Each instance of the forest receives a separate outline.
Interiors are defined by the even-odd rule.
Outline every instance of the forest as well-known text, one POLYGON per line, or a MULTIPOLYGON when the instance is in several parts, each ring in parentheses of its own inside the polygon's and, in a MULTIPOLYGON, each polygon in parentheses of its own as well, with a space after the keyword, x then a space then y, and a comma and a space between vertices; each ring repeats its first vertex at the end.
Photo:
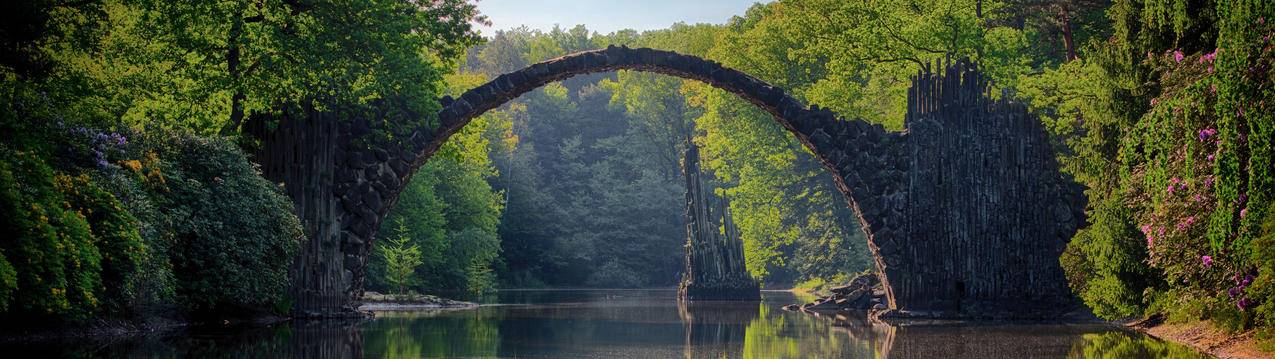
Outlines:
MULTIPOLYGON (((901 131, 911 76, 938 59, 970 58, 993 80, 996 95, 1023 100, 1045 126, 1064 173, 1085 186, 1087 224, 1071 239, 1059 260, 1075 298, 1105 320, 1160 316, 1175 322, 1207 320, 1232 332, 1255 330, 1264 341, 1275 335, 1275 122, 1271 109, 1275 3, 1261 0, 926 0, 899 1, 780 0, 753 6, 722 24, 675 24, 660 30, 599 33, 583 25, 486 31, 487 19, 467 0, 242 1, 38 0, 0 4, 0 233, 0 322, 27 319, 65 325, 105 318, 128 320, 174 310, 195 319, 290 311, 289 268, 305 234, 281 183, 267 181, 247 153, 261 143, 243 130, 254 119, 290 111, 320 110, 352 115, 377 114, 387 129, 374 135, 394 139, 411 126, 430 123, 442 96, 456 96, 497 76, 555 57, 615 45, 661 49, 709 59, 782 88, 803 102, 901 131)), ((823 289, 875 268, 859 219, 812 153, 762 111, 733 95, 699 82, 648 73, 625 71, 576 77, 540 88, 483 115, 454 136, 413 176, 377 234, 366 290, 467 296, 521 288, 650 288, 675 286, 682 274, 687 233, 680 157, 689 141, 697 146, 717 194, 729 199, 749 272, 767 289, 823 289)))

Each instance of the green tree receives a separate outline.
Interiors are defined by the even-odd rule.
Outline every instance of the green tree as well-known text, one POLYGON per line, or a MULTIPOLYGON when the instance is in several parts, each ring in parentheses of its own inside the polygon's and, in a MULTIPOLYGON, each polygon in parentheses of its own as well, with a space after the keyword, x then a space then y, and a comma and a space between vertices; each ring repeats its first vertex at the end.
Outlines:
POLYGON ((416 268, 423 264, 422 254, 418 245, 409 243, 413 240, 402 218, 397 218, 396 223, 395 236, 388 239, 388 243, 377 246, 377 253, 385 262, 385 281, 396 289, 398 294, 405 294, 408 286, 414 284, 416 268))

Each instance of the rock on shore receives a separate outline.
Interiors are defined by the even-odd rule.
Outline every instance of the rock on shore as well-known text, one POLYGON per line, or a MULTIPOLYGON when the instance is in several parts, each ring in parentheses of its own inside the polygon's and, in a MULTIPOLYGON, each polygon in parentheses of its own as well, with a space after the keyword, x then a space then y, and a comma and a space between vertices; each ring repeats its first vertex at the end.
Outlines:
POLYGON ((847 310, 858 310, 862 311, 885 308, 884 299, 884 292, 875 274, 863 274, 851 280, 849 284, 829 289, 830 295, 820 298, 813 302, 803 305, 792 304, 783 308, 787 310, 811 312, 833 312, 847 310))

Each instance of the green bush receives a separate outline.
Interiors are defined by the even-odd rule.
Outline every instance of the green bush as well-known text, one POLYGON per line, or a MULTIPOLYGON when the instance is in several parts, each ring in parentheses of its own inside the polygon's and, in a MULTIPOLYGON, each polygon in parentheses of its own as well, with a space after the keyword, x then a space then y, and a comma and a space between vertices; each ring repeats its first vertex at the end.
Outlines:
POLYGON ((235 314, 279 308, 290 285, 289 269, 298 248, 302 230, 298 219, 293 213, 292 203, 277 186, 262 178, 238 147, 225 140, 174 134, 153 136, 148 141, 164 160, 163 177, 154 191, 158 206, 164 208, 163 224, 174 242, 169 256, 176 277, 178 302, 189 310, 200 315, 235 314))
POLYGON ((1060 260, 1071 287, 1098 316, 1110 319, 1129 317, 1142 314, 1144 292, 1156 284, 1154 271, 1145 265, 1146 251, 1132 222, 1130 211, 1124 207, 1119 197, 1096 203, 1090 213, 1091 226, 1081 229, 1072 240, 1060 260))
POLYGON ((99 306, 99 296, 103 288, 100 274, 102 259, 86 217, 74 211, 71 203, 62 196, 54 182, 54 172, 43 159, 31 152, 16 151, 0 146, 0 230, 7 235, 0 237, 0 253, 6 258, 0 266, 0 305, 7 313, 40 316, 72 320, 89 318, 99 306))
POLYGON ((302 229, 289 201, 274 184, 264 180, 237 147, 225 140, 170 133, 126 136, 80 127, 19 126, 44 135, 21 144, 26 151, 10 149, 15 142, 0 143, 0 231, 14 234, 0 239, 0 312, 11 318, 48 318, 63 322, 81 322, 95 316, 126 317, 149 305, 175 305, 202 317, 284 309, 292 264, 302 229))
POLYGON ((1115 1, 1107 12, 1115 29, 1108 41, 1090 43, 1079 58, 1022 82, 1027 93, 1066 147, 1060 156, 1066 169, 1089 188, 1091 226, 1078 232, 1061 260, 1073 289, 1102 317, 1114 318, 1146 313, 1168 314, 1175 321, 1211 319, 1223 327, 1239 331, 1261 323, 1271 324, 1272 300, 1271 240, 1263 237, 1258 224, 1275 200, 1274 116, 1264 103, 1273 96, 1271 69, 1275 62, 1270 36, 1275 25, 1275 2, 1255 0, 1216 2, 1115 1))
POLYGON ((143 243, 137 228, 138 221, 128 212, 124 210, 114 196, 98 187, 87 175, 82 174, 78 176, 56 175, 54 179, 56 186, 70 205, 83 217, 88 220, 93 241, 101 257, 101 281, 111 287, 101 295, 105 309, 110 312, 124 311, 136 293, 133 286, 139 265, 147 251, 143 243))
POLYGON ((8 308, 9 299, 17 287, 16 271, 13 267, 7 260, 4 255, 2 250, 0 250, 0 312, 5 312, 8 308))
POLYGON ((1254 240, 1252 247, 1254 260, 1259 269, 1259 273, 1250 290, 1250 295, 1254 297, 1259 303, 1255 310, 1259 323, 1275 329, 1275 205, 1271 209, 1267 209, 1265 217, 1262 221, 1262 229, 1263 235, 1254 240))

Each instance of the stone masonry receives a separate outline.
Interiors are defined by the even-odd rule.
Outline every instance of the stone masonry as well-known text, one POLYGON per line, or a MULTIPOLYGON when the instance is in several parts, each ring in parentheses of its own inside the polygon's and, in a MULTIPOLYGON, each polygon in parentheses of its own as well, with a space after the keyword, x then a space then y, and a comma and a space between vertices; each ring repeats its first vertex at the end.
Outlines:
POLYGON ((1057 260, 1067 240, 1084 221, 1080 188, 1060 176, 1045 133, 1021 103, 988 97, 987 84, 970 63, 958 62, 918 74, 910 92, 906 131, 895 132, 858 120, 839 118, 829 110, 805 106, 784 91, 748 75, 707 60, 666 51, 611 47, 552 59, 499 77, 454 99, 444 98, 435 124, 417 129, 407 139, 352 145, 373 131, 372 121, 357 119, 335 120, 333 114, 313 112, 286 114, 278 127, 250 123, 244 130, 263 142, 253 153, 268 179, 283 183, 306 227, 307 239, 296 265, 297 314, 304 316, 328 316, 351 312, 362 294, 364 272, 376 230, 411 176, 452 135, 472 119, 542 85, 576 75, 621 70, 635 70, 659 73, 700 81, 735 94, 766 111, 811 151, 830 172, 863 227, 893 316, 956 316, 1035 317, 1052 315, 1047 311, 1071 300, 1057 260))

